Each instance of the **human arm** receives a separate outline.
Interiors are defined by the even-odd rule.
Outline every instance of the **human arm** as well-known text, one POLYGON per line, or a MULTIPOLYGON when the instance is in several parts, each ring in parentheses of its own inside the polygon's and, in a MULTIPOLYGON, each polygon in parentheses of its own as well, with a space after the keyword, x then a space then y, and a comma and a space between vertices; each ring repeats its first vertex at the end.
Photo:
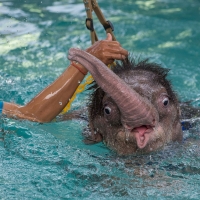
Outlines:
POLYGON ((62 110, 66 105, 76 89, 80 83, 83 79, 85 75, 83 74, 76 68, 72 65, 69 65, 69 66, 52 84, 47 87, 30 101, 29 103, 24 106, 21 106, 16 104, 5 102, 3 108, 2 113, 8 116, 8 117, 12 117, 34 121, 41 122, 48 122, 55 118, 62 110))
MULTIPOLYGON (((55 118, 63 109, 67 104, 87 72, 87 71, 83 66, 79 64, 70 64, 68 68, 51 84, 47 87, 35 97, 27 104, 25 106, 21 106, 16 104, 5 102, 3 106, 2 113, 10 117, 15 117, 17 118, 40 122, 48 122, 55 118)), ((112 63, 114 59, 124 59, 128 55, 127 51, 123 49, 119 43, 115 41, 112 41, 112 37, 109 33, 106 40, 102 40, 97 42, 89 48, 86 51, 101 60, 106 64, 112 63)))

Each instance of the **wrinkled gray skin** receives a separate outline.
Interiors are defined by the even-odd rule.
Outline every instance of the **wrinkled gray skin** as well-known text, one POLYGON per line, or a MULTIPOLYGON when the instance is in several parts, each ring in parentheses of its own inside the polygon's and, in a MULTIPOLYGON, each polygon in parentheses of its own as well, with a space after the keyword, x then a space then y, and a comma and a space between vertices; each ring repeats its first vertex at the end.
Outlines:
POLYGON ((96 115, 92 118, 89 119, 90 123, 91 135, 92 140, 97 141, 103 140, 108 146, 119 154, 124 155, 131 154, 137 152, 150 152, 159 149, 171 141, 182 141, 182 132, 180 122, 180 111, 179 104, 176 98, 169 96, 166 88, 162 85, 154 81, 154 73, 149 71, 127 71, 118 75, 114 73, 109 69, 102 62, 91 55, 81 50, 73 48, 69 50, 68 58, 82 64, 90 72, 97 83, 105 93, 102 102, 102 106, 103 114, 96 115))

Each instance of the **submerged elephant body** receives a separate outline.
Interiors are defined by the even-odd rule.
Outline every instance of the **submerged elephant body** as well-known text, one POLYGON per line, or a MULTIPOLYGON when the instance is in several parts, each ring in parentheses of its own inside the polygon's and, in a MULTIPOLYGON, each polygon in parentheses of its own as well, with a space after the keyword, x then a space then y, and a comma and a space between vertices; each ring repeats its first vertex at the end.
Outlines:
POLYGON ((89 124, 91 132, 89 139, 97 142, 102 139, 108 146, 119 154, 124 155, 131 154, 137 152, 150 152, 159 149, 171 141, 182 141, 182 133, 180 121, 180 106, 176 95, 172 89, 170 82, 166 78, 168 70, 160 67, 156 64, 152 64, 145 61, 137 63, 126 60, 121 64, 118 63, 113 69, 113 71, 107 68, 103 63, 87 53, 77 49, 70 49, 68 58, 79 62, 88 69, 94 78, 97 84, 91 98, 89 109, 89 124))

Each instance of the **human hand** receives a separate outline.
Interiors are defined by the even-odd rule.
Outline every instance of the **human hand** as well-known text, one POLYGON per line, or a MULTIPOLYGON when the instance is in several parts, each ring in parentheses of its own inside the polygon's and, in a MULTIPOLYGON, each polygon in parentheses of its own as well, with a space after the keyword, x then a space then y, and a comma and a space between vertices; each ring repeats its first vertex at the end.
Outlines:
POLYGON ((107 33, 107 37, 105 40, 101 40, 96 42, 90 47, 87 50, 86 48, 86 52, 87 52, 94 56, 100 60, 105 64, 107 65, 113 63, 115 59, 120 60, 121 60, 125 59, 128 55, 128 51, 122 48, 119 42, 117 41, 112 41, 112 35, 109 33, 107 33))

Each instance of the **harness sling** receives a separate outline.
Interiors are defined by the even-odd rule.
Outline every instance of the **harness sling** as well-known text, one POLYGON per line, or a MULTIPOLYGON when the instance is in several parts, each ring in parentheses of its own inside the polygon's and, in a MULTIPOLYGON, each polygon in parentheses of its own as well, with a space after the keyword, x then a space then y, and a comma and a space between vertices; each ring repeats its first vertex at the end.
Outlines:
POLYGON ((106 33, 110 33, 112 36, 113 41, 116 41, 116 39, 113 33, 114 29, 114 27, 112 23, 108 20, 107 22, 96 0, 83 0, 84 6, 85 4, 86 16, 87 14, 86 23, 85 21, 87 29, 91 30, 90 31, 91 39, 91 41, 93 45, 95 41, 98 41, 98 38, 96 33, 94 29, 92 15, 92 11, 94 11, 100 22, 103 26, 106 32, 106 33))

